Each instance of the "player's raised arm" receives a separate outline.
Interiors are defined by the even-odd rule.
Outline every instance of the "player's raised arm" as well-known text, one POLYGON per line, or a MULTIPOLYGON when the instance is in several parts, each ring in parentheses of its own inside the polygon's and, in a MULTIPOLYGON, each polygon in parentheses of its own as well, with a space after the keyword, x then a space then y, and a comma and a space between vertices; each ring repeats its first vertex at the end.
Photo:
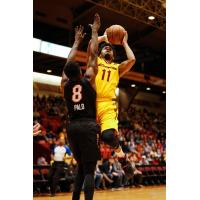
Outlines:
POLYGON ((100 27, 100 18, 99 14, 95 14, 94 19, 94 21, 91 27, 92 29, 92 37, 91 39, 89 48, 90 48, 88 57, 87 68, 85 75, 87 77, 88 77, 93 87, 94 86, 95 88, 95 77, 97 73, 97 66, 98 48, 98 31, 100 27))
MULTIPOLYGON (((106 30, 102 36, 98 36, 98 44, 102 42, 110 43, 109 42, 107 37, 106 30)), ((87 64, 88 62, 91 48, 90 47, 91 43, 91 39, 88 44, 87 51, 88 58, 87 59, 87 64)))
POLYGON ((86 33, 83 33, 84 27, 80 25, 81 26, 76 26, 75 31, 75 40, 71 50, 69 54, 67 60, 67 64, 70 61, 75 61, 75 58, 77 54, 78 48, 84 37, 85 37, 86 33))
MULTIPOLYGON (((79 25, 81 26, 76 26, 75 31, 75 40, 71 50, 68 56, 67 61, 65 65, 70 61, 75 61, 75 58, 77 54, 78 50, 78 48, 85 35, 85 33, 83 33, 83 28, 84 30, 83 26, 79 25)), ((63 89, 65 84, 68 80, 68 79, 64 72, 64 67, 63 70, 61 84, 61 90, 63 93, 63 89)))
POLYGON ((128 59, 127 60, 122 62, 119 66, 119 73, 120 77, 121 77, 130 70, 133 65, 135 64, 136 60, 135 56, 133 52, 129 46, 127 40, 128 42, 128 35, 126 30, 123 41, 122 40, 122 44, 124 48, 128 59))

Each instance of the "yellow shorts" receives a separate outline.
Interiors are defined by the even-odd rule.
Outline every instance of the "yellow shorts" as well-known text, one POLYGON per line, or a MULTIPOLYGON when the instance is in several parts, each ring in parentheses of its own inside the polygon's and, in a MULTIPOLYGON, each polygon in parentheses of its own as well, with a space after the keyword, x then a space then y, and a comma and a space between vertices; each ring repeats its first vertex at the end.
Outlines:
POLYGON ((111 128, 115 129, 117 134, 118 134, 118 111, 116 101, 97 101, 97 120, 101 127, 101 132, 105 131, 103 130, 111 129, 111 128))

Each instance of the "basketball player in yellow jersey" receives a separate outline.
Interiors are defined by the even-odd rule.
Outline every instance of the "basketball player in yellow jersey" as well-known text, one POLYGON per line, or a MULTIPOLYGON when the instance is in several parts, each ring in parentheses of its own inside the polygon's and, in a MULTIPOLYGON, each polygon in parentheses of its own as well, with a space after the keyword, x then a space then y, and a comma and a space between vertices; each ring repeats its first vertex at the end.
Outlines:
POLYGON ((128 35, 126 31, 124 36, 122 44, 125 50, 128 59, 119 64, 113 62, 115 56, 115 52, 112 45, 109 43, 106 35, 100 36, 98 39, 99 43, 104 42, 99 48, 98 65, 98 71, 95 82, 96 82, 97 102, 97 119, 101 127, 101 140, 115 149, 115 152, 118 157, 123 157, 124 154, 119 144, 118 133, 118 111, 116 103, 116 98, 115 91, 119 82, 119 78, 123 76, 127 72, 128 72, 135 63, 136 60, 134 54, 130 48, 128 44, 128 35))

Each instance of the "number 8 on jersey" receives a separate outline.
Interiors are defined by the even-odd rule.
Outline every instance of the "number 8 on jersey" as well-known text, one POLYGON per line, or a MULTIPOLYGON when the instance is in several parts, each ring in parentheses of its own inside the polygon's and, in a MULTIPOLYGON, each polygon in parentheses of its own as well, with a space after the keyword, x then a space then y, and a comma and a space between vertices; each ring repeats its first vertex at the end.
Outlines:
POLYGON ((82 98, 82 92, 81 94, 82 90, 82 86, 80 85, 75 85, 72 90, 73 95, 72 96, 72 101, 76 103, 80 101, 82 98))

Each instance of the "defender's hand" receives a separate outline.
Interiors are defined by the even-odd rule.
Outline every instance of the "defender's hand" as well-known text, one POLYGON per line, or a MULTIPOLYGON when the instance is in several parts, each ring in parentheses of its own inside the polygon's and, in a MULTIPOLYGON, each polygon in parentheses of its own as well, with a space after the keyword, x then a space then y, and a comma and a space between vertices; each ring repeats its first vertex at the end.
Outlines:
POLYGON ((76 26, 75 31, 75 41, 77 42, 81 42, 85 36, 86 34, 87 33, 83 33, 83 31, 84 27, 80 25, 81 26, 76 26))
POLYGON ((94 17, 94 21, 92 27, 93 30, 98 31, 101 25, 100 17, 98 13, 96 13, 94 17))

